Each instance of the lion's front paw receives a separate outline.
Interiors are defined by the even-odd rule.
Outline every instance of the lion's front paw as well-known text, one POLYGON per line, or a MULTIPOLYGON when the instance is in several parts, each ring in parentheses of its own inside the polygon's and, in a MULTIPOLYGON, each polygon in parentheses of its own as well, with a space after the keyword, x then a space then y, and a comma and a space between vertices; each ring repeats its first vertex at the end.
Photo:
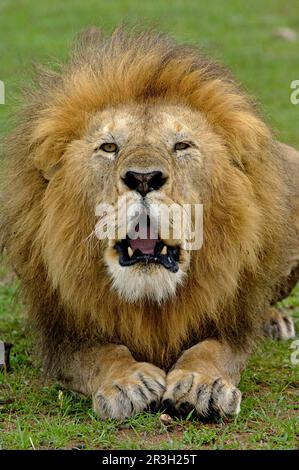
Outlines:
POLYGON ((220 378, 212 377, 194 372, 179 369, 175 369, 167 375, 167 387, 163 399, 162 406, 170 412, 178 412, 181 414, 185 414, 194 408, 199 416, 208 416, 212 414, 216 414, 222 416, 232 416, 236 415, 240 412, 241 392, 233 385, 220 378))
POLYGON ((114 371, 113 376, 107 378, 102 384, 93 396, 93 409, 101 418, 107 418, 124 419, 151 407, 157 408, 166 389, 165 372, 149 363, 137 363, 127 369, 118 371, 114 371))

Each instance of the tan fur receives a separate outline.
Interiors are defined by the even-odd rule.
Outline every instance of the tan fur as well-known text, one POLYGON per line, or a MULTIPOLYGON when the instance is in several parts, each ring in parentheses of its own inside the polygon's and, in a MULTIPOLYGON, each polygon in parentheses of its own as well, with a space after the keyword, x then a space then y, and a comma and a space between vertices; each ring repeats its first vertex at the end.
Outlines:
MULTIPOLYGON (((98 387, 87 387, 89 373, 107 381, 107 363, 113 359, 117 346, 113 346, 111 354, 102 358, 102 343, 125 345, 136 360, 151 362, 162 369, 153 373, 163 379, 163 375, 176 361, 183 350, 212 337, 243 355, 244 351, 249 351, 262 330, 265 312, 276 296, 298 254, 298 232, 293 217, 299 178, 289 181, 289 161, 285 148, 276 143, 269 129, 250 102, 223 68, 205 58, 195 48, 177 45, 164 36, 148 33, 130 35, 119 29, 108 39, 103 39, 96 30, 86 33, 74 51, 71 60, 57 72, 40 69, 35 86, 26 96, 27 105, 20 113, 20 124, 7 140, 4 153, 9 167, 3 199, 4 207, 1 233, 8 257, 19 276, 30 319, 40 336, 46 369, 83 393, 96 393, 98 387), (184 283, 175 285, 174 294, 159 303, 148 297, 130 303, 113 288, 107 265, 116 261, 111 247, 91 236, 96 223, 95 204, 105 200, 115 203, 117 196, 125 191, 120 182, 122 172, 137 162, 145 168, 152 165, 163 166, 169 177, 163 193, 164 199, 180 203, 201 201, 204 206, 204 244, 202 250, 184 254, 184 283), (102 131, 116 132, 120 127, 124 136, 135 129, 116 163, 107 158, 99 165, 95 157, 90 158, 96 142, 97 131, 104 122, 109 126, 102 131), (183 126, 192 132, 201 150, 193 155, 193 159, 176 161, 165 147, 166 129, 179 133, 183 126), (103 366, 97 368, 95 356, 103 366)), ((121 375, 124 367, 120 361, 118 369, 121 375)), ((136 398, 136 410, 142 409, 136 398)), ((154 398, 148 395, 146 404, 154 398)))
POLYGON ((264 329, 266 337, 269 337, 275 340, 286 340, 291 339, 295 337, 295 328, 293 320, 290 316, 284 314, 275 308, 272 307, 268 309, 266 317, 267 317, 264 325, 264 329))
POLYGON ((227 344, 221 344, 217 341, 212 339, 207 339, 184 352, 173 368, 167 376, 166 391, 163 398, 165 406, 171 409, 174 404, 176 409, 182 412, 190 412, 193 407, 200 416, 208 416, 211 412, 223 415, 230 416, 238 414, 240 410, 241 392, 234 386, 238 384, 240 378, 240 374, 246 362, 247 354, 242 353, 235 354, 227 344))

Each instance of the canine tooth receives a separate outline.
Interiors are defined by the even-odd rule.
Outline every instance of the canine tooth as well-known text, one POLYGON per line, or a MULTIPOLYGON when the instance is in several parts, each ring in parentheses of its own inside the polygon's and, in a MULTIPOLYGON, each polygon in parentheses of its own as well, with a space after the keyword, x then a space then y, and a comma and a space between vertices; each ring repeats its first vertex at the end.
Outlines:
POLYGON ((167 247, 168 246, 164 245, 161 251, 162 256, 163 255, 166 255, 167 253, 167 247))
POLYGON ((133 256, 133 250, 129 245, 128 250, 128 254, 130 258, 133 256))

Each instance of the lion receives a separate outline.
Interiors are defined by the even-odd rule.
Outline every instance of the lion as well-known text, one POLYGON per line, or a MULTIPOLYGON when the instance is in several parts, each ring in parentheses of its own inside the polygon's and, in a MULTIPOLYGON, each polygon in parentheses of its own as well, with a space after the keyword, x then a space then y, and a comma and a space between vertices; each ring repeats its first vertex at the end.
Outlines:
MULTIPOLYGON (((7 166, 4 181, 1 235, 7 258, 18 275, 30 323, 37 334, 45 371, 67 388, 92 397, 93 409, 101 418, 123 419, 144 411, 162 409, 181 414, 194 409, 199 416, 234 416, 240 412, 241 394, 237 384, 254 347, 267 333, 278 340, 294 337, 293 320, 275 309, 274 304, 289 294, 299 278, 299 152, 278 142, 257 109, 224 67, 206 57, 195 47, 180 45, 167 36, 150 31, 132 32, 119 28, 107 39, 96 29, 89 30, 80 36, 68 62, 55 71, 39 67, 33 88, 25 93, 26 104, 18 113, 20 121, 5 143, 3 153, 7 166), (159 230, 153 238, 149 227, 160 217, 150 208, 168 207, 173 204, 185 211, 185 204, 203 209, 202 244, 199 249, 189 249, 173 231, 164 238, 159 230), (132 227, 145 229, 145 235, 134 238, 121 221, 114 224, 123 231, 102 238, 96 235, 99 221, 112 221, 112 213, 98 213, 96 208, 106 205, 126 215, 132 227), (137 209, 147 217, 142 221, 131 214, 137 209), (126 206, 117 204, 126 199, 126 206)), ((196 217, 192 213, 189 226, 194 227, 196 217)), ((170 229, 175 224, 170 216, 170 229)))

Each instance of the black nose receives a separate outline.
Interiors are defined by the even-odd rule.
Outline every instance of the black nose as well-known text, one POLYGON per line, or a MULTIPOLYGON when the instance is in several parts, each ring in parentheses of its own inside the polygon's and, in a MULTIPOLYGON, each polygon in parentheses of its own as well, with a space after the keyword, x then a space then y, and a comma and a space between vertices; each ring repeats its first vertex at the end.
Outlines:
POLYGON ((148 193, 154 190, 158 190, 163 186, 167 179, 167 178, 162 171, 154 171, 147 173, 141 173, 132 171, 128 171, 125 175, 123 179, 124 183, 132 190, 135 190, 140 193, 144 197, 148 193))

